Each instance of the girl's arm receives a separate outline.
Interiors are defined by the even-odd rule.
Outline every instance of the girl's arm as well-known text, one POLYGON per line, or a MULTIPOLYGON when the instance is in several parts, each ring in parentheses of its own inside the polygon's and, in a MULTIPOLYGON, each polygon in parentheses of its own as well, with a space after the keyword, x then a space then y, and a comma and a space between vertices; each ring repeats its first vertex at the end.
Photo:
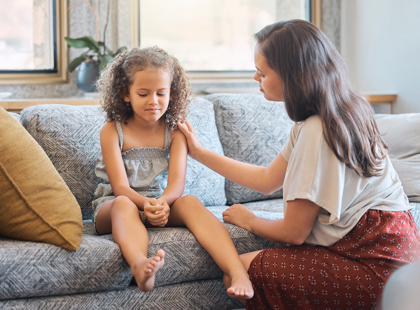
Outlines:
POLYGON ((273 220, 259 218, 251 211, 241 204, 234 205, 227 209, 223 214, 223 221, 234 224, 270 241, 299 245, 303 243, 309 235, 311 231, 319 211, 320 207, 311 201, 304 199, 296 199, 298 200, 288 201, 286 211, 283 219, 273 220))
MULTIPOLYGON (((136 192, 130 187, 126 172, 122 158, 119 143, 118 133, 114 122, 107 122, 102 128, 100 134, 100 138, 102 153, 106 171, 115 196, 125 196, 135 203, 138 208, 143 211, 145 202, 149 199, 141 195, 136 192)), ((161 206, 156 206, 156 211, 161 210, 161 206)))
POLYGON ((240 162, 203 148, 199 141, 194 129, 187 120, 184 124, 178 123, 178 126, 187 139, 188 145, 189 155, 201 163, 233 182, 265 194, 270 194, 282 187, 287 167, 287 162, 280 153, 273 160, 267 167, 263 167, 240 162))
POLYGON ((171 143, 168 176, 167 186, 160 198, 165 200, 169 206, 177 199, 182 196, 184 190, 186 174, 187 162, 187 158, 188 152, 186 138, 179 130, 175 130, 171 135, 171 143))

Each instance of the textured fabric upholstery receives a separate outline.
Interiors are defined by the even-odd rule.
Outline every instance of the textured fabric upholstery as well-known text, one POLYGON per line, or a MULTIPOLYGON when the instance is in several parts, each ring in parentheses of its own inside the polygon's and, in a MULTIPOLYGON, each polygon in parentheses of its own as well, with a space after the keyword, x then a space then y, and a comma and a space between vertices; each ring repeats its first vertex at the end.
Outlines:
POLYGON ((21 115, 13 112, 8 112, 9 114, 19 122, 21 123, 21 115))
MULTIPOLYGON (((287 139, 291 128, 294 123, 289 119, 285 109, 284 103, 267 101, 262 95, 236 94, 215 94, 204 97, 214 103, 217 127, 223 148, 224 154, 228 157, 244 162, 257 165, 266 166, 271 162, 280 151, 287 139)), ((271 198, 278 198, 282 197, 282 190, 277 191, 271 195, 267 196, 243 187, 226 179, 226 195, 228 204, 245 202, 271 198)))
POLYGON ((70 252, 55 246, 31 242, 25 242, 2 238, 0 240, 0 299, 6 299, 69 294, 107 290, 122 289, 129 285, 131 278, 130 268, 123 258, 119 246, 112 239, 110 235, 99 237, 93 230, 93 226, 91 222, 87 224, 85 222, 82 241, 77 252, 70 252))
POLYGON ((133 310, 137 309, 146 310, 219 310, 238 309, 243 307, 239 302, 231 298, 226 294, 226 290, 221 279, 213 279, 200 281, 183 283, 162 287, 157 287, 148 293, 144 293, 138 290, 137 286, 131 285, 125 289, 119 290, 61 296, 40 297, 31 299, 0 300, 0 309, 29 310, 60 309, 73 309, 81 310, 96 309, 100 310, 107 309, 120 309, 133 310))
MULTIPOLYGON (((195 195, 205 206, 224 205, 226 202, 225 187, 225 179, 221 176, 188 156, 187 165, 187 169, 185 189, 183 195, 195 195)), ((218 134, 216 126, 213 105, 212 103, 202 98, 197 97, 192 101, 188 119, 195 129, 202 145, 208 149, 220 154, 224 154, 218 134)))
MULTIPOLYGON (((113 242, 111 235, 100 236, 96 234, 92 222, 85 220, 82 241, 77 252, 71 253, 54 246, 4 239, 0 239, 0 295, 0 299, 7 299, 39 296, 62 295, 120 289, 127 287, 132 279, 130 268, 123 258, 118 245, 113 242)), ((206 251, 201 246, 191 232, 185 227, 174 228, 158 228, 148 229, 149 237, 149 244, 148 257, 153 256, 160 248, 166 251, 165 265, 156 275, 155 287, 191 281, 222 278, 223 274, 206 251)), ((225 224, 237 249, 240 254, 277 245, 234 225, 225 224)), ((283 217, 282 199, 278 199, 246 204, 251 210, 255 210, 257 215, 274 219, 283 217)), ((221 219, 226 206, 208 207, 217 218, 221 219)))
POLYGON ((416 225, 419 231, 420 231, 420 202, 409 202, 410 206, 412 207, 411 212, 416 223, 416 225))
POLYGON ((76 198, 82 211, 83 219, 90 219, 93 212, 91 206, 91 202, 94 198, 93 194, 99 181, 95 174, 95 169, 96 159, 100 151, 99 131, 105 122, 105 119, 98 106, 72 106, 47 104, 49 105, 39 105, 26 108, 21 111, 23 125, 45 151, 51 160, 56 169, 64 180, 76 198))

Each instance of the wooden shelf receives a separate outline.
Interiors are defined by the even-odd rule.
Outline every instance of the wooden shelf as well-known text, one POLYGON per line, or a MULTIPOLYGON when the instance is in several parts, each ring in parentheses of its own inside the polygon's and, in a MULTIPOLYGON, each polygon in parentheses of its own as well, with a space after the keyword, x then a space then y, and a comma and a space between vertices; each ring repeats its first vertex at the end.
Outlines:
POLYGON ((397 95, 395 94, 364 94, 363 96, 367 99, 369 103, 373 105, 388 104, 390 105, 390 113, 393 114, 393 104, 397 99, 397 95))

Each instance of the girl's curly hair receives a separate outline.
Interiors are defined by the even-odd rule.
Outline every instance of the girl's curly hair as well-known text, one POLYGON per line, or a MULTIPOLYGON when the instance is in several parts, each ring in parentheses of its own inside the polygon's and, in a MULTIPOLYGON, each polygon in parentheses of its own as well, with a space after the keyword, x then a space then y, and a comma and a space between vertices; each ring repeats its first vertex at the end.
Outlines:
POLYGON ((101 94, 101 104, 107 115, 107 121, 112 121, 114 120, 126 122, 133 114, 133 110, 130 103, 124 101, 124 98, 129 95, 129 89, 133 82, 133 78, 136 72, 145 70, 149 68, 168 70, 171 76, 170 100, 165 116, 172 132, 177 126, 177 121, 184 122, 188 113, 188 108, 191 101, 192 88, 190 86, 189 80, 184 70, 177 59, 158 47, 156 46, 141 49, 135 48, 120 55, 111 63, 106 67, 96 85, 101 94))

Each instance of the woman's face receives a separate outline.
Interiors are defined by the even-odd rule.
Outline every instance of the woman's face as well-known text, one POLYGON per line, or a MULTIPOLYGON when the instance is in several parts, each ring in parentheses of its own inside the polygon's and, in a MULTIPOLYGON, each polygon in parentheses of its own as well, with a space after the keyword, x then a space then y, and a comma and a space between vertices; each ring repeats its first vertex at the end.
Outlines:
POLYGON ((254 75, 254 79, 259 82, 260 91, 264 94, 264 96, 267 100, 274 101, 284 101, 283 92, 283 82, 277 73, 273 69, 269 67, 266 57, 260 52, 258 43, 255 48, 254 56, 254 60, 257 71, 254 75))

